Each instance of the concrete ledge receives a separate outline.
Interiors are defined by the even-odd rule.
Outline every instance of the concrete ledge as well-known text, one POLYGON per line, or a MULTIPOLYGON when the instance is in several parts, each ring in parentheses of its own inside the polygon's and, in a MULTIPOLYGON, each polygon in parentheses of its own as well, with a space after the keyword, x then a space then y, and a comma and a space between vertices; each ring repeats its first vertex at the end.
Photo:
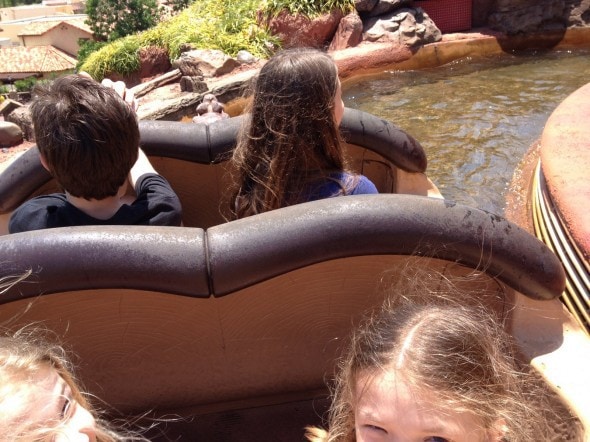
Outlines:
POLYGON ((554 204, 571 236, 582 253, 586 261, 590 261, 590 217, 588 213, 588 203, 590 199, 590 124, 590 82, 567 97, 556 109, 547 121, 541 140, 540 156, 543 174, 546 180, 548 189, 554 204))

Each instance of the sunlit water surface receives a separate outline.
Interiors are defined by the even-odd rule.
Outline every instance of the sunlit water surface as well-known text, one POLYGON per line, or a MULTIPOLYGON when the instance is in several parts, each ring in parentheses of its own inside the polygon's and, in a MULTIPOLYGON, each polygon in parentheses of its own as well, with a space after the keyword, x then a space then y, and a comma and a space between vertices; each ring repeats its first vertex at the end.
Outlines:
POLYGON ((366 111, 392 122, 418 139, 425 149, 428 157, 428 175, 437 185, 445 197, 458 202, 502 214, 505 207, 505 194, 515 170, 527 150, 541 135, 545 122, 557 105, 572 92, 590 81, 590 52, 576 51, 529 54, 457 61, 439 68, 415 71, 388 71, 376 76, 363 78, 344 86, 344 101, 346 106, 366 111))

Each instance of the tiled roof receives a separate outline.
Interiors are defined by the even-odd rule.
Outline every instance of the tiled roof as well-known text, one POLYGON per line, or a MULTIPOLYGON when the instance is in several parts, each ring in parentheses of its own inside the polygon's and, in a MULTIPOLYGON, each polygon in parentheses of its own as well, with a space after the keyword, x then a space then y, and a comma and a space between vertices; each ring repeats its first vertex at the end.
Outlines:
POLYGON ((0 59, 3 61, 0 64, 0 74, 21 73, 42 73, 59 72, 72 69, 76 66, 77 60, 63 52, 52 46, 41 46, 29 47, 16 46, 12 47, 0 47, 0 59))
POLYGON ((35 22, 31 23, 22 29, 18 34, 18 36, 29 36, 42 35, 52 29, 58 26, 63 23, 67 24, 71 26, 87 32, 92 35, 92 31, 89 26, 85 23, 83 19, 74 19, 72 20, 59 20, 45 21, 35 22))

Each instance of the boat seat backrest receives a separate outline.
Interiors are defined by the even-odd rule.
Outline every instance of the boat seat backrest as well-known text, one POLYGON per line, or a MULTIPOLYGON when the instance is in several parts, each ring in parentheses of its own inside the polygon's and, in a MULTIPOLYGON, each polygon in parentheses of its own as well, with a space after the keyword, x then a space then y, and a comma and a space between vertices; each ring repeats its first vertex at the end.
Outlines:
MULTIPOLYGON (((243 117, 239 116, 207 125, 162 121, 140 121, 141 145, 158 172, 167 178, 179 196, 183 207, 183 224, 188 227, 206 228, 225 222, 229 217, 229 193, 234 175, 229 160, 243 117)), ((366 176, 373 181, 381 193, 396 193, 397 169, 423 174, 427 166, 425 152, 416 140, 389 122, 358 110, 346 109, 341 126, 351 169, 366 176)), ((6 234, 9 217, 13 210, 25 201, 35 196, 60 191, 56 183, 41 165, 36 148, 32 148, 0 175, 0 234, 6 234)))

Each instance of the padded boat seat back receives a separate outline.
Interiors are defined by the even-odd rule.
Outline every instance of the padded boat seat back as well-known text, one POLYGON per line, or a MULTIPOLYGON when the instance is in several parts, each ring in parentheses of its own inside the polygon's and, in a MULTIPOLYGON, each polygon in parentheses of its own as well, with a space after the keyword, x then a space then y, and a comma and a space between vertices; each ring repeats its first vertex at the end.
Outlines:
MULTIPOLYGON (((232 182, 232 171, 227 160, 231 155, 243 117, 235 117, 208 125, 163 121, 140 121, 141 145, 158 172, 168 179, 181 200, 183 208, 183 222, 185 226, 206 228, 225 222, 229 217, 228 209, 230 196, 228 192, 232 182)), ((410 136, 389 122, 358 110, 346 109, 341 126, 351 169, 367 176, 373 181, 381 193, 396 193, 399 170, 423 174, 427 165, 426 156, 420 144, 410 136)), ((25 201, 35 196, 60 191, 54 181, 41 165, 36 148, 32 148, 0 175, 0 234, 8 233, 8 221, 13 210, 25 201)))

